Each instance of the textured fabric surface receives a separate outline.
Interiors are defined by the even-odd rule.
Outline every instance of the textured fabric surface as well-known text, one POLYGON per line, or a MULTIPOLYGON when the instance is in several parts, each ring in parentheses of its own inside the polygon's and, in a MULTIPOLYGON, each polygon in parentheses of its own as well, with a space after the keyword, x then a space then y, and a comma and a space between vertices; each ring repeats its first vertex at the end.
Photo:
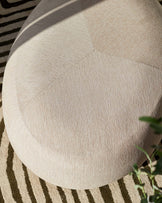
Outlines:
MULTIPOLYGON (((102 187, 89 190, 72 190, 59 187, 48 183, 41 179, 24 166, 24 165, 18 158, 10 144, 7 135, 5 128, 4 123, 2 112, 2 102, 0 102, 1 107, 0 110, 0 173, 0 202, 10 203, 14 202, 21 203, 30 203, 28 202, 37 203, 87 203, 139 203, 140 201, 141 192, 136 190, 134 186, 139 183, 136 177, 128 175, 117 181, 108 185, 102 187)), ((149 193, 147 194, 152 194, 151 186, 147 176, 142 175, 142 181, 146 183, 145 190, 149 193)), ((158 176, 156 179, 157 184, 162 187, 162 176, 158 176)))
MULTIPOLYGON (((35 175, 23 165, 14 152, 8 140, 4 125, 2 113, 2 107, 1 107, 0 140, 0 202, 41 202, 57 202, 69 203, 74 202, 78 203, 95 202, 99 203, 105 202, 107 203, 116 202, 120 203, 125 202, 130 202, 136 203, 140 202, 140 197, 141 193, 135 190, 134 183, 138 182, 135 177, 127 176, 123 178, 118 181, 100 188, 98 188, 91 190, 70 190, 58 187, 50 184, 42 180, 35 175)), ((18 31, 22 25, 24 21, 38 1, 23 1, 13 0, 7 1, 1 0, 0 15, 0 39, 1 46, 0 53, 1 59, 0 57, 1 74, 3 72, 9 51, 12 44, 16 36, 18 31)), ((142 180, 146 181, 146 191, 151 192, 150 184, 147 177, 143 175, 142 180)), ((160 185, 162 182, 162 178, 158 177, 156 182, 160 185)))

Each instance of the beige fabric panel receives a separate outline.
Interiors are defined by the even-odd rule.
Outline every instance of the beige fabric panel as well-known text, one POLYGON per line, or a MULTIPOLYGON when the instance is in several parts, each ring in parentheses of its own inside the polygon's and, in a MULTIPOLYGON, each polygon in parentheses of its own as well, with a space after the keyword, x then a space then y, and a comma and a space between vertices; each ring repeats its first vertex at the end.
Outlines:
MULTIPOLYGON (((122 0, 119 2, 118 0, 110 1, 105 0, 95 5, 95 10, 93 6, 88 9, 84 11, 87 22, 87 26, 91 35, 93 45, 98 51, 112 55, 127 58, 150 65, 155 66, 162 69, 162 46, 158 46, 162 43, 162 36, 161 38, 162 28, 162 19, 161 17, 162 9, 155 0, 141 0, 143 1, 135 0, 122 0)), ((87 1, 83 1, 84 8, 87 1)))

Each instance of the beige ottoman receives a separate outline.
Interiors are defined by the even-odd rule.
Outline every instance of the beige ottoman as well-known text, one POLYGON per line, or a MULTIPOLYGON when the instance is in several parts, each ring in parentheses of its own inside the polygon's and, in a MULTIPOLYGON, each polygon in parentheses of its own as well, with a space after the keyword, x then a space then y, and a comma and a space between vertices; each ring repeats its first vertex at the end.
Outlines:
POLYGON ((12 48, 5 72, 3 90, 3 111, 7 132, 11 143, 16 153, 26 166, 43 179, 53 184, 69 188, 82 189, 98 187, 119 179, 131 171, 132 165, 137 161, 140 165, 146 158, 136 149, 135 144, 142 147, 151 154, 151 145, 160 142, 160 136, 149 131, 148 125, 139 122, 138 118, 143 115, 162 116, 161 104, 162 92, 162 62, 160 46, 162 29, 162 12, 159 3, 153 0, 112 0, 98 1, 100 0, 56 1, 41 0, 41 2, 29 17, 18 36, 12 48))

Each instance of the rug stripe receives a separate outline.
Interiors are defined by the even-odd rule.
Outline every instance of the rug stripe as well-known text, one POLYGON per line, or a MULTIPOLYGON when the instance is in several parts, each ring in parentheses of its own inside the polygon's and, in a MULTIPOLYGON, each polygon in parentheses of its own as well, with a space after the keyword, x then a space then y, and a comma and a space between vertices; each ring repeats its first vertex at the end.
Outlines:
POLYGON ((2 37, 13 33, 20 32, 18 31, 22 28, 20 27, 7 31, 0 33, 0 37, 2 37))
POLYGON ((142 182, 145 184, 144 189, 145 187, 145 192, 150 195, 153 195, 153 190, 150 183, 148 178, 146 174, 141 174, 141 177, 140 175, 142 182))
POLYGON ((4 72, 1 72, 0 74, 0 78, 2 78, 3 80, 4 72))
POLYGON ((62 202, 59 194, 57 190, 57 186, 53 185, 54 184, 48 183, 46 181, 46 185, 48 189, 50 197, 51 197, 53 203, 57 202, 55 203, 61 203, 62 202))
POLYGON ((13 20, 6 22, 0 24, 0 27, 4 27, 8 25, 16 23, 22 21, 27 20, 25 19, 29 16, 24 16, 26 17, 23 17, 13 20))
POLYGON ((23 203, 22 199, 18 186, 17 181, 15 177, 15 175, 13 169, 13 162, 14 152, 10 143, 9 142, 8 150, 7 165, 6 171, 10 185, 12 193, 12 195, 15 201, 21 203, 23 203))
POLYGON ((5 40, 7 41, 0 42, 0 46, 5 46, 10 44, 14 44, 13 43, 15 39, 11 39, 9 40, 5 40))
POLYGON ((4 199, 2 194, 1 187, 0 189, 0 203, 4 203, 4 199))
POLYGON ((66 196, 62 188, 58 186, 57 185, 57 189, 60 195, 61 199, 63 203, 68 203, 66 197, 66 196))
POLYGON ((89 201, 89 203, 95 203, 93 196, 90 191, 91 190, 85 190, 87 196, 89 201))
POLYGON ((156 175, 155 178, 158 185, 158 186, 162 188, 162 175, 156 175))
POLYGON ((118 180, 119 188, 120 186, 121 193, 125 202, 130 203, 132 203, 132 201, 129 195, 128 191, 124 182, 124 179, 122 178, 118 180))
POLYGON ((0 123, 0 145, 1 147, 1 143, 4 130, 5 126, 4 124, 4 120, 3 117, 0 123))
MULTIPOLYGON (((0 82, 2 85, 3 81, 3 77, 0 77, 0 82)), ((0 96, 2 96, 1 93, 0 96)))
MULTIPOLYGON (((17 28, 22 27, 22 26, 24 23, 23 19, 22 21, 13 23, 12 25, 12 23, 7 26, 1 28, 0 26, 0 33, 3 33, 17 28)), ((12 38, 10 36, 7 37, 12 38)), ((0 23, 2 23, 1 20, 0 23)))
POLYGON ((6 62, 2 62, 1 64, 0 62, 0 67, 2 67, 6 66, 6 62))
POLYGON ((8 56, 10 51, 4 51, 6 52, 1 52, 0 55, 0 57, 8 56))
POLYGON ((17 179, 18 188, 19 188, 23 203, 26 202, 31 202, 28 191, 27 190, 25 179, 24 172, 22 167, 22 163, 21 161, 14 152, 13 163, 13 170, 15 175, 16 181, 17 179))
POLYGON ((114 202, 113 198, 112 193, 108 185, 104 186, 99 188, 100 190, 101 195, 105 203, 114 203, 114 202))
MULTIPOLYGON (((154 184, 157 188, 158 186, 158 184, 156 180, 154 178, 154 184)), ((147 177, 147 178, 150 184, 151 188, 152 188, 152 183, 148 176, 147 177)))
POLYGON ((158 187, 158 183, 157 183, 156 179, 154 179, 154 183, 156 187, 158 187))
POLYGON ((48 188, 47 187, 45 181, 40 178, 39 179, 40 183, 45 197, 47 203, 52 203, 52 200, 49 194, 48 188))
MULTIPOLYGON (((148 181, 151 187, 152 187, 152 185, 151 181, 147 175, 147 177, 148 181)), ((157 182, 153 183, 157 186, 157 182)))
POLYGON ((41 184, 40 183, 39 177, 32 173, 34 172, 30 171, 27 167, 27 171, 28 173, 29 179, 31 183, 34 195, 38 203, 43 201, 44 203, 45 201, 45 199, 41 184))
POLYGON ((28 3, 30 1, 33 1, 31 0, 27 0, 29 1, 24 0, 22 0, 15 2, 11 2, 11 3, 6 0, 1 0, 1 4, 3 8, 7 9, 12 7, 16 7, 23 4, 28 3))
POLYGON ((72 189, 71 192, 74 199, 74 202, 77 203, 81 203, 81 202, 78 195, 76 190, 72 189))
MULTIPOLYGON (((138 179, 137 179, 136 175, 133 174, 132 177, 135 184, 140 184, 138 179)), ((143 194, 141 190, 139 189, 138 188, 138 192, 141 198, 142 196, 143 198, 143 194)))
POLYGON ((0 186, 2 191, 3 197, 6 203, 15 202, 13 198, 11 189, 10 184, 8 180, 7 174, 6 171, 6 161, 8 154, 8 148, 9 142, 6 131, 5 129, 2 137, 2 141, 0 149, 0 173, 1 173, 0 177, 1 181, 0 182, 0 186))
MULTIPOLYGON (((4 53, 5 51, 9 51, 11 49, 12 44, 9 44, 9 45, 3 46, 2 48, 0 47, 0 51, 2 50, 4 53)), ((0 38, 0 43, 7 40, 11 37, 5 36, 4 38, 6 39, 1 40, 2 38, 0 38)), ((5 59, 3 61, 2 60, 0 62, 7 61, 5 59)), ((14 38, 13 36, 12 38, 14 38)), ((1 58, 2 59, 2 58, 1 58)))
POLYGON ((120 199, 120 203, 125 203, 125 202, 121 193, 121 191, 119 185, 117 181, 111 183, 110 182, 109 187, 112 192, 113 199, 115 203, 118 203, 119 198, 120 199))
POLYGON ((27 11, 33 10, 35 7, 36 6, 31 6, 33 7, 30 7, 23 9, 15 11, 10 13, 5 14, 1 15, 3 14, 0 14, 0 18, 5 17, 7 17, 15 14, 20 13, 27 11))
POLYGON ((0 84, 0 94, 2 91, 2 84, 0 84))
POLYGON ((30 198, 31 199, 32 203, 37 203, 34 193, 32 187, 29 177, 27 170, 24 164, 22 162, 22 166, 24 173, 25 179, 27 190, 29 194, 30 198))
POLYGON ((124 177, 124 182, 128 191, 132 201, 134 202, 132 203, 136 202, 140 202, 140 198, 141 199, 138 191, 135 187, 135 184, 132 176, 130 175, 128 175, 124 177))
POLYGON ((98 202, 103 203, 104 203, 104 200, 103 199, 99 188, 95 188, 90 190, 95 202, 98 203, 98 202))

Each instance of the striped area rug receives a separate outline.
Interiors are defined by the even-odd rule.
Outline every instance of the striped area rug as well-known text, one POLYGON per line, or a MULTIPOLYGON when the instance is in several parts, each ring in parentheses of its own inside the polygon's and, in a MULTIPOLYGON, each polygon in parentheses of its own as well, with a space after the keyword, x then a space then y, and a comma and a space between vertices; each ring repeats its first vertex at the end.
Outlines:
MULTIPOLYGON (((136 177, 132 177, 128 175, 117 181, 111 184, 102 187, 89 190, 73 190, 67 189, 52 185, 46 182, 38 177, 25 167, 23 163, 19 160, 14 151, 9 141, 6 133, 5 128, 2 112, 2 101, 0 101, 0 203, 11 203, 15 202, 20 203, 66 203, 131 203, 139 203, 140 201, 141 192, 136 190, 134 186, 138 181, 136 177)), ((1 80, 0 83, 2 83, 3 75, 4 70, 9 52, 13 42, 26 18, 37 4, 38 4, 39 0, 0 0, 0 76, 1 80)), ((152 194, 150 183, 147 177, 143 175, 142 179, 146 184, 145 189, 148 194, 152 194)), ((162 176, 158 176, 156 180, 158 185, 162 187, 162 176)))

